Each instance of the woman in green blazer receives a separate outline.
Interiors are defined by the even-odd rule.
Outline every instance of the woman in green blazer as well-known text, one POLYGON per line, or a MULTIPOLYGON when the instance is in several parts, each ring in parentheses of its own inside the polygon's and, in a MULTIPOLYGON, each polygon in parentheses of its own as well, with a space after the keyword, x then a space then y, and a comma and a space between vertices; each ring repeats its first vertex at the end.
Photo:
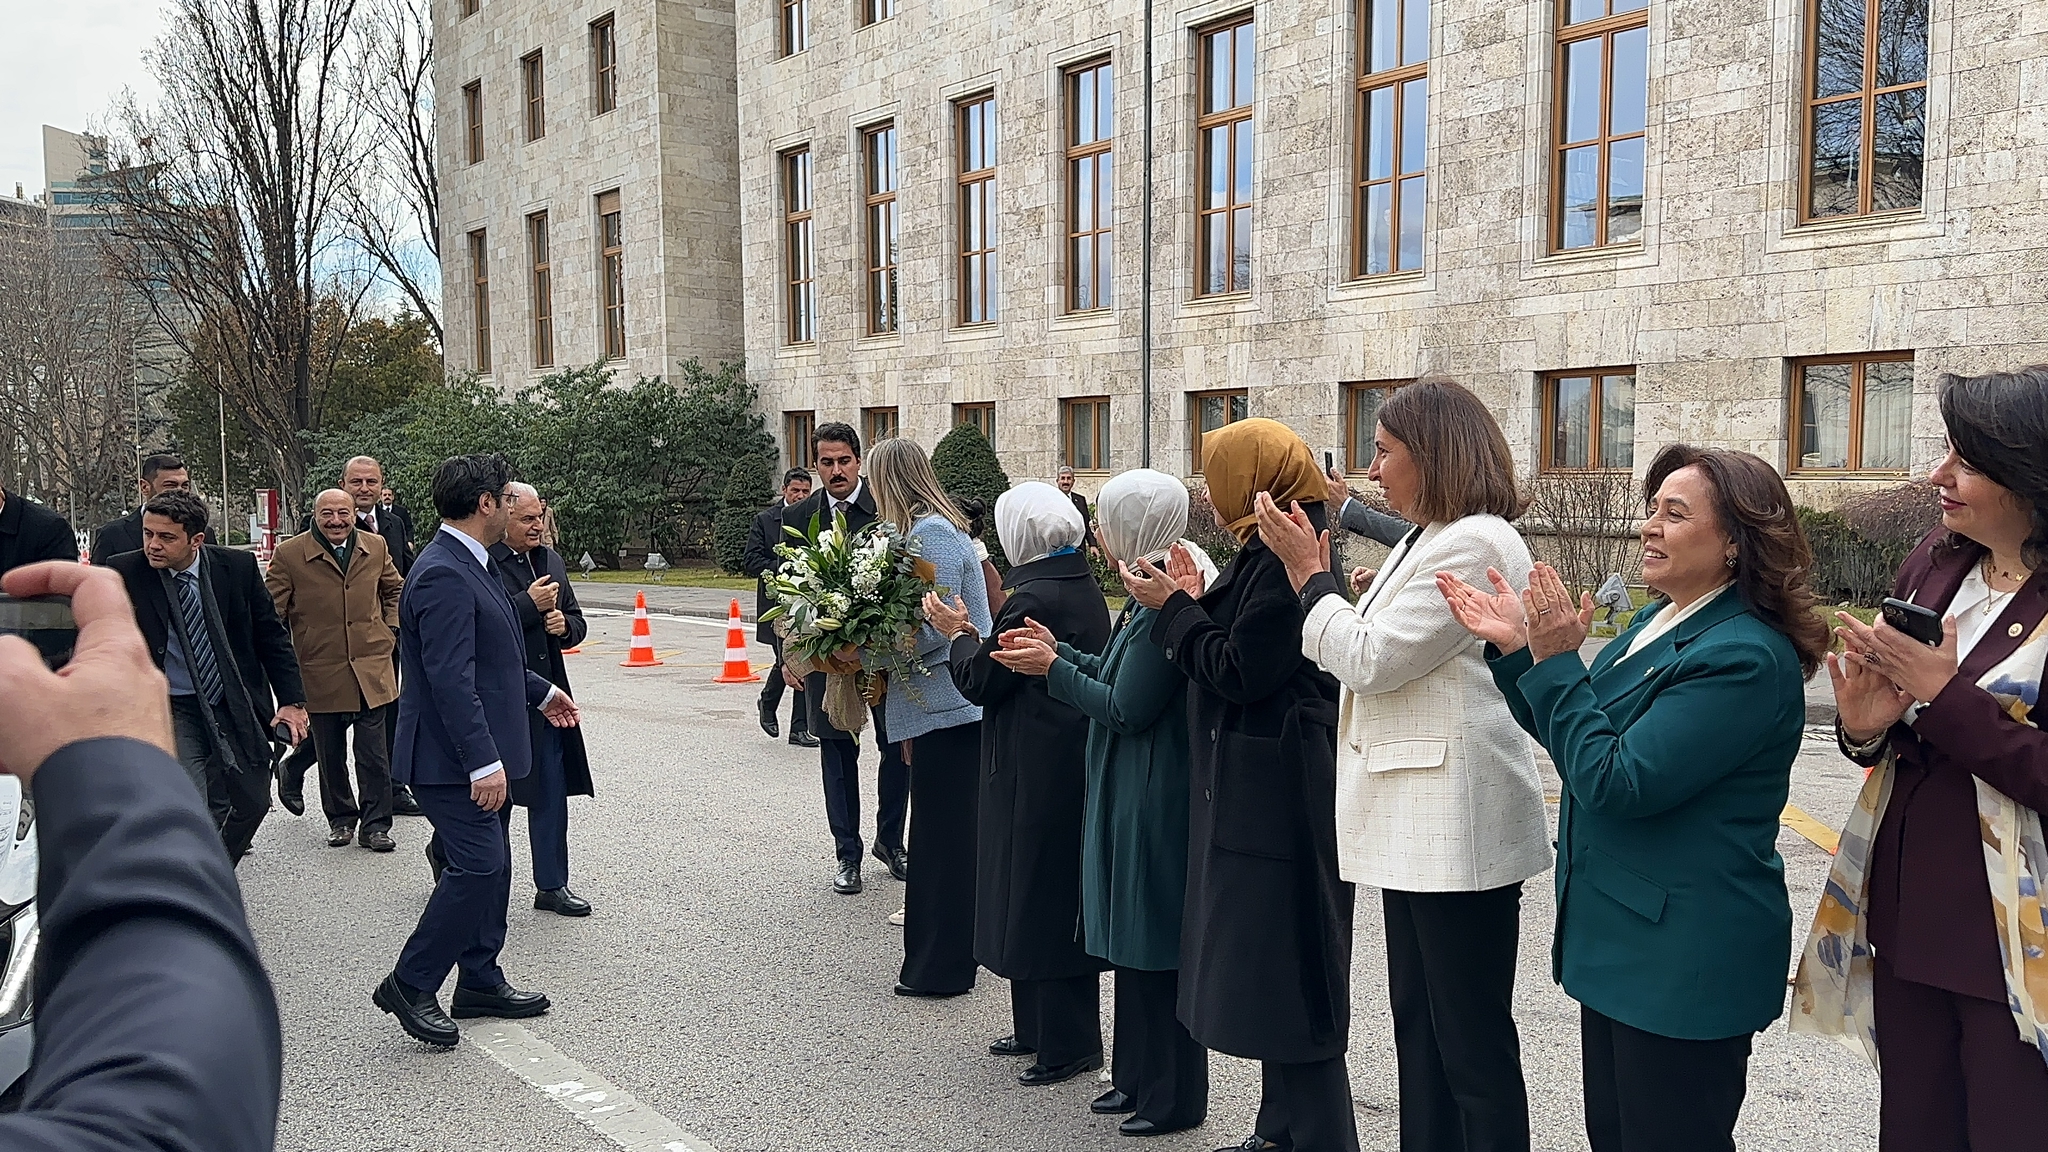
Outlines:
MULTIPOLYGON (((1201 1125, 1207 1115, 1207 1054, 1175 1016, 1189 824, 1189 763, 1185 676, 1150 637, 1154 612, 1131 600, 1105 652, 1098 657, 1059 643, 1035 621, 1008 633, 993 658, 1022 673, 1047 676, 1050 695, 1088 715, 1082 871, 1082 938, 1088 952, 1111 963, 1116 973, 1114 1086, 1091 1105, 1097 1113, 1135 1113, 1119 1127, 1126 1135, 1156 1135, 1201 1125)), ((1182 481, 1148 469, 1120 473, 1097 495, 1097 541, 1109 560, 1146 556, 1157 564, 1185 532, 1190 498, 1182 481)))
POLYGON ((1748 453, 1673 445, 1658 454, 1645 483, 1648 516, 1641 529, 1644 583, 1661 595, 1587 667, 1577 655, 1593 619, 1590 595, 1575 604, 1553 568, 1538 563, 1521 597, 1495 572, 1490 596, 1445 573, 1438 584, 1461 622, 1488 646, 1491 669, 1518 722, 1548 750, 1564 783, 1559 816, 1553 975, 1581 1005, 1585 1123, 1594 1152, 1732 1152, 1752 1037, 1783 1012, 1790 947, 1790 907, 1775 840, 1804 723, 1803 681, 1816 671, 1828 641, 1804 578, 1811 556, 1783 482, 1768 464, 1748 453))

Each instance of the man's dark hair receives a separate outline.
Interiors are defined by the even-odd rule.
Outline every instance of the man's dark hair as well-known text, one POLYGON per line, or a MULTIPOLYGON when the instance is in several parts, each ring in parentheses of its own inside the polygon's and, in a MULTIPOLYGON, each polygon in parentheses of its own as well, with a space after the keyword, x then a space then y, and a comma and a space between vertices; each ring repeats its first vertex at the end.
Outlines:
POLYGON ((852 426, 843 422, 829 422, 816 427, 812 435, 812 448, 814 456, 821 444, 828 441, 842 443, 848 446, 856 459, 860 459, 862 454, 859 435, 852 426))
POLYGON ((790 468, 782 477, 781 486, 786 488, 790 484, 800 480, 808 484, 812 482, 811 474, 805 468, 790 468))
POLYGON ((175 470, 185 470, 187 466, 180 456, 168 453, 157 453, 145 457, 140 463, 140 479, 145 482, 152 482, 160 472, 175 470))
POLYGON ((167 518, 179 524, 189 537, 208 531, 209 513, 206 503, 197 496, 185 491, 172 491, 152 497, 144 506, 143 512, 167 518))
POLYGON ((464 520, 477 512, 484 495, 499 499, 503 489, 513 478, 512 466, 502 453, 458 455, 444 460, 435 473, 431 486, 432 499, 437 512, 443 520, 464 520))

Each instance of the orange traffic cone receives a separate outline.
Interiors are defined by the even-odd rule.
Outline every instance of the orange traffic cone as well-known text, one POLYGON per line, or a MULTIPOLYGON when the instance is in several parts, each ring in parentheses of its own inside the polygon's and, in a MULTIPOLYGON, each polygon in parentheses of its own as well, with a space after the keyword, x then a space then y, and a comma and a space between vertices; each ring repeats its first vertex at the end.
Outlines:
POLYGON ((663 662, 655 658, 644 592, 636 592, 636 605, 633 619, 631 644, 628 660, 621 663, 622 667, 635 668, 660 666, 663 662))
POLYGON ((733 599, 730 603, 725 657, 722 671, 714 678, 712 682, 729 684, 759 682, 762 678, 752 671, 746 649, 746 642, 742 624, 739 600, 733 599))

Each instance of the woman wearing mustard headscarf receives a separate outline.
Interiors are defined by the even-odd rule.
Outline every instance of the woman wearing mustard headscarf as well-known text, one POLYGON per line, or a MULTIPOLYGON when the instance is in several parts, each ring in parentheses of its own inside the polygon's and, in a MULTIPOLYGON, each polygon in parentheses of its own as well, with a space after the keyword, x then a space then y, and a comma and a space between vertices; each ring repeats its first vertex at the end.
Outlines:
POLYGON ((1285 424, 1250 418, 1206 434, 1203 439, 1204 475, 1218 522, 1243 542, 1242 550, 1207 587, 1189 552, 1176 546, 1163 573, 1141 557, 1120 566, 1135 601, 1156 613, 1150 637, 1189 678, 1190 811, 1187 882, 1180 953, 1179 1017, 1195 1040, 1214 1050, 1262 1062, 1262 1101, 1253 1135, 1235 1148, 1303 1152, 1355 1152, 1358 1146, 1347 1066, 1353 891, 1338 875, 1334 812, 1337 682, 1303 656, 1299 639, 1305 614, 1280 560, 1257 538, 1254 496, 1264 491, 1280 502, 1297 501, 1320 532, 1327 486, 1306 446, 1285 424))

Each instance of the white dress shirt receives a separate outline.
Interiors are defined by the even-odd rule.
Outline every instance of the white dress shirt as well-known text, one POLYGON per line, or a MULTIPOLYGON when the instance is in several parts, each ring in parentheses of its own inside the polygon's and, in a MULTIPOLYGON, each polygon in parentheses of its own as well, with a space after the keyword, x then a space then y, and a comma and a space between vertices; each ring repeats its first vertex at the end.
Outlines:
MULTIPOLYGON (((491 561, 487 548, 471 536, 444 522, 439 529, 465 546, 489 574, 491 561)), ((503 764, 501 759, 468 773, 473 783, 503 770, 503 764)), ((543 710, 561 694, 560 688, 552 687, 540 706, 543 710)))

